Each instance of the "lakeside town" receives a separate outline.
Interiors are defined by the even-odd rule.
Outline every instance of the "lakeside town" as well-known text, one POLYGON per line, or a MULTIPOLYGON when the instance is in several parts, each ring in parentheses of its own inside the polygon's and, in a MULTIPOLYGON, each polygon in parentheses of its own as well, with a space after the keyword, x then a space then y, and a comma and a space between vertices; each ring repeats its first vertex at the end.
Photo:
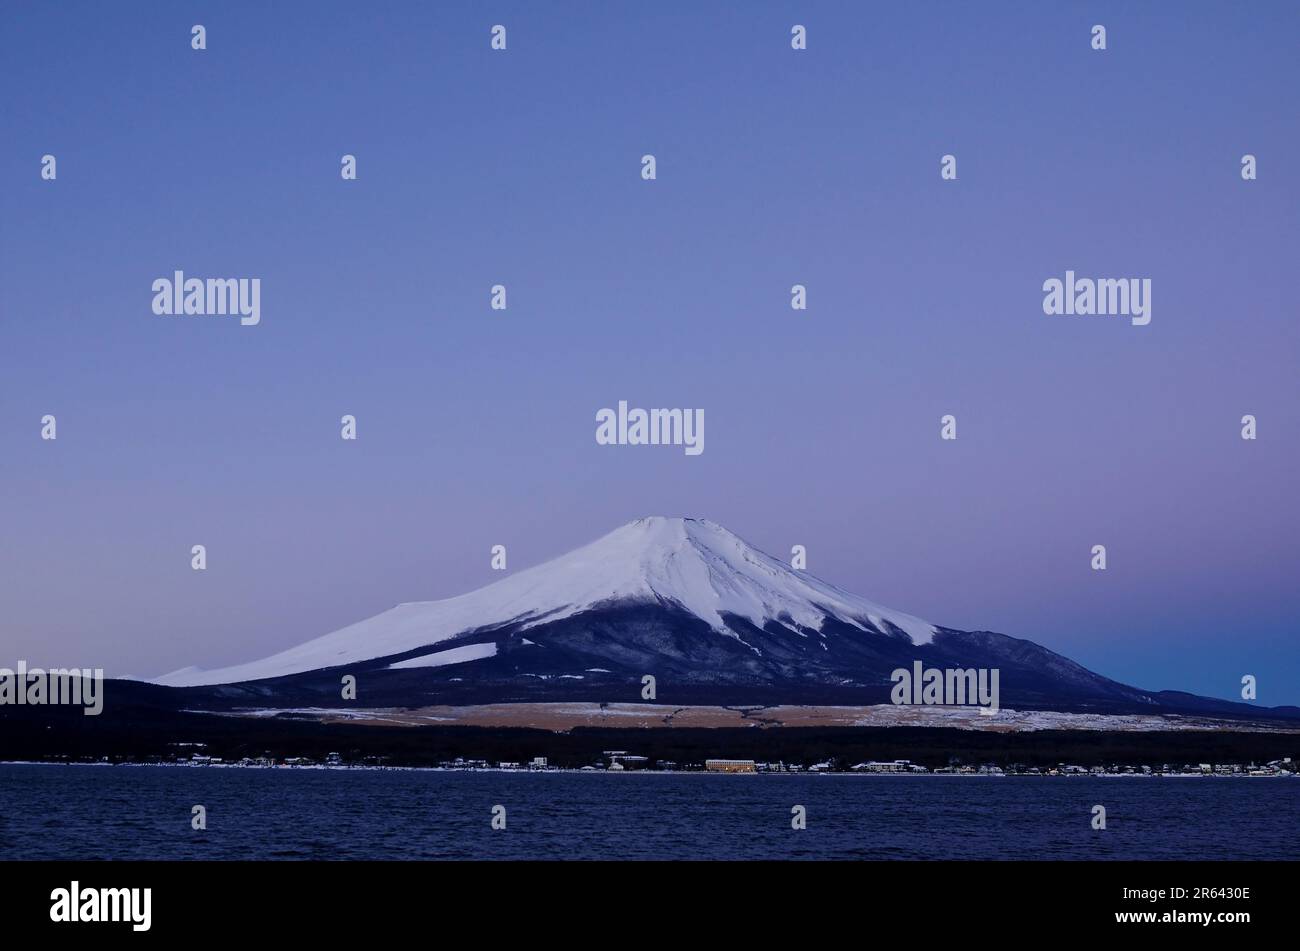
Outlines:
POLYGON ((1007 765, 958 763, 932 768, 903 759, 851 763, 832 759, 809 764, 758 761, 751 759, 707 758, 696 763, 655 759, 624 750, 606 750, 597 761, 578 767, 553 765, 544 755, 524 761, 496 761, 458 757, 429 766, 412 767, 388 762, 389 757, 365 756, 354 760, 332 751, 322 758, 299 756, 278 758, 270 755, 229 759, 204 753, 205 743, 179 743, 173 757, 149 759, 97 757, 49 759, 44 764, 89 765, 164 765, 184 767, 310 769, 422 769, 457 771, 536 772, 629 772, 753 774, 770 773, 792 773, 1009 777, 1014 776, 1249 777, 1300 777, 1300 765, 1289 756, 1262 763, 1193 763, 1149 765, 1116 764, 1087 766, 1063 763, 1047 767, 1013 763, 1007 765))

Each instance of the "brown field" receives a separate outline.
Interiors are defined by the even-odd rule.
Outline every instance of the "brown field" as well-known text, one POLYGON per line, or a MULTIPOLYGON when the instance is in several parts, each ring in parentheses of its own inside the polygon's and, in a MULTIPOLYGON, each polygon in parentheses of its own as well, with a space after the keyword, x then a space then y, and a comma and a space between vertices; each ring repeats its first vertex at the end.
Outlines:
MULTIPOLYGON (((579 727, 625 728, 818 727, 937 727, 998 732, 1049 730, 1129 731, 1167 731, 1300 732, 1300 725, 1271 722, 1229 721, 1212 718, 1146 715, 1109 715, 1003 710, 992 716, 981 715, 976 707, 908 706, 679 706, 643 703, 554 702, 550 703, 505 703, 470 706, 433 706, 409 709, 363 709, 344 711, 334 709, 312 708, 284 711, 330 723, 370 724, 380 726, 427 726, 432 725, 529 728, 563 733, 579 727)), ((265 716, 274 711, 260 710, 235 714, 265 716)))

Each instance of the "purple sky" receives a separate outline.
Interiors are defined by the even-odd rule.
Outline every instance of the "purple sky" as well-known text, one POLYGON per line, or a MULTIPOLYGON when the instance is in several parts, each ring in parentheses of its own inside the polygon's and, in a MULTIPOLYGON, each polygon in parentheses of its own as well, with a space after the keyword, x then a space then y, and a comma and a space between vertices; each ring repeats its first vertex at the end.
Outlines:
POLYGON ((758 3, 744 13, 686 5, 526 4, 387 5, 381 19, 350 6, 142 4, 127 11, 73 3, 4 5, 0 38, 0 663, 87 665, 140 676, 260 657, 406 601, 452 596, 491 581, 489 546, 507 544, 512 570, 539 563, 644 514, 708 516, 778 557, 803 543, 820 578, 938 624, 1025 636, 1124 682, 1236 698, 1241 675, 1258 676, 1261 704, 1300 703, 1300 554, 1297 251, 1296 4, 1181 4, 1176 19, 1154 4, 937 4, 868 12, 862 4, 758 3), (262 278, 262 324, 152 315, 150 283, 180 267, 192 276, 262 278), (1043 316, 1041 283, 1069 268, 1082 276, 1151 278, 1152 322, 1043 316), (635 406, 704 408, 707 451, 596 446, 594 412, 623 399, 635 406), (508 25, 509 50, 488 50, 488 27, 508 25), (509 311, 488 310, 488 288, 508 285, 509 311), (808 25, 809 50, 789 49, 790 24, 808 25), (360 439, 338 439, 342 414, 358 416, 360 439), (1108 26, 1108 51, 1089 49, 1091 24, 1108 26), (1258 155, 1259 181, 1241 181, 1240 157, 1258 155), (959 440, 938 439, 942 414, 957 415, 959 440), (1091 545, 1108 546, 1108 571, 1089 570, 1091 545), (342 154, 358 156, 358 181, 339 180, 342 154), (939 180, 942 154, 958 156, 958 181, 939 180), (808 285, 808 311, 788 307, 794 282, 808 285), (39 180, 42 154, 57 155, 58 181, 39 180), (38 438, 43 414, 58 416, 58 441, 38 438), (1258 441, 1238 437, 1244 413, 1259 417, 1258 441), (639 158, 657 155, 658 181, 641 181, 639 158), (194 22, 208 26, 208 50, 189 49, 194 22), (189 569, 194 543, 208 546, 208 571, 189 569))

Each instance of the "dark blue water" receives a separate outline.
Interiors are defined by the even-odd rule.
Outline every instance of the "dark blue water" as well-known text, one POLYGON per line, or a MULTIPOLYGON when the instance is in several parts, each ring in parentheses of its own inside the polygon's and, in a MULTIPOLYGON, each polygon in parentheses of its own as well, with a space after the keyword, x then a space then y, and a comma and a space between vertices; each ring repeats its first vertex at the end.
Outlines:
POLYGON ((254 769, 0 765, 0 859, 674 859, 1299 859, 1300 779, 982 777, 552 773, 254 769), (1106 806, 1107 830, 1095 832, 1090 825, 1094 804, 1106 806), (206 806, 208 829, 191 830, 191 806, 206 806), (791 806, 806 806, 807 829, 791 829, 791 806), (492 806, 506 806, 506 830, 491 829, 492 806))

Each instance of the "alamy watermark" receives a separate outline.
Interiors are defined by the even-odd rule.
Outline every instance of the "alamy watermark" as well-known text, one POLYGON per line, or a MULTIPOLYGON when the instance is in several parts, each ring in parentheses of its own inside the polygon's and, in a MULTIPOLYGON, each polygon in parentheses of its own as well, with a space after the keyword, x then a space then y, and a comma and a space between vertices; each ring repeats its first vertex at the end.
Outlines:
POLYGON ((999 669, 978 668, 960 669, 925 668, 921 660, 916 660, 912 669, 897 668, 890 675, 895 685, 891 692, 892 703, 899 705, 934 705, 957 706, 978 704, 980 715, 994 716, 999 710, 999 669))
POLYGON ((83 714, 90 716, 100 715, 103 707, 103 669, 58 668, 54 669, 28 668, 25 660, 19 660, 16 671, 8 668, 0 668, 0 705, 78 705, 84 707, 83 714))
POLYGON ((242 326, 256 326, 260 321, 260 278, 185 278, 183 271, 176 270, 171 278, 158 278, 151 285, 155 295, 151 304, 154 315, 218 316, 238 315, 242 326))
POLYGON ((620 399, 617 410, 602 407, 596 414, 597 427, 595 437, 598 445, 682 445, 686 455, 700 455, 704 450, 704 409, 629 409, 627 401, 620 399))
POLYGON ((95 923, 128 922, 136 932, 150 931, 152 888, 100 888, 82 887, 79 881, 73 880, 68 888, 56 888, 51 893, 50 920, 57 923, 71 923, 86 922, 95 923))
POLYGON ((1064 279, 1050 278, 1042 284, 1044 294, 1043 311, 1045 315, 1112 316, 1129 316, 1133 326, 1145 326, 1151 322, 1151 278, 1100 279, 1076 278, 1074 270, 1066 270, 1064 279))

